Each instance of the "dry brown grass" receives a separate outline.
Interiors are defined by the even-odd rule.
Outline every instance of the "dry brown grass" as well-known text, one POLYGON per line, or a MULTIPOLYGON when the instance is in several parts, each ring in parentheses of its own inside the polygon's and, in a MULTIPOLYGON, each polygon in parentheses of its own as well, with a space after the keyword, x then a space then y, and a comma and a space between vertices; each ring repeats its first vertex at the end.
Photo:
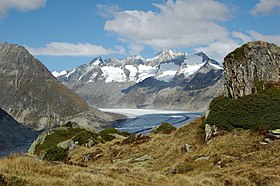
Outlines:
POLYGON ((261 134, 247 130, 237 130, 214 137, 208 144, 204 143, 204 132, 199 126, 203 119, 199 119, 194 122, 177 130, 170 134, 161 134, 151 135, 151 140, 141 144, 121 144, 122 139, 118 139, 105 144, 99 144, 91 148, 78 148, 70 152, 71 159, 76 165, 83 164, 88 166, 86 167, 73 166, 62 164, 52 164, 29 157, 13 156, 0 159, 0 171, 8 180, 14 176, 25 181, 27 185, 107 185, 152 185, 156 186, 167 185, 198 185, 224 185, 228 186, 233 185, 280 185, 280 140, 276 141, 268 145, 261 145, 259 142, 265 137, 261 134), (94 160, 87 162, 83 162, 83 157, 89 153, 95 152, 97 148, 102 149, 102 156, 94 160), (184 149, 184 144, 188 144, 192 145, 191 151, 187 153, 184 149), (150 157, 145 161, 136 161, 135 158, 144 157, 150 157))

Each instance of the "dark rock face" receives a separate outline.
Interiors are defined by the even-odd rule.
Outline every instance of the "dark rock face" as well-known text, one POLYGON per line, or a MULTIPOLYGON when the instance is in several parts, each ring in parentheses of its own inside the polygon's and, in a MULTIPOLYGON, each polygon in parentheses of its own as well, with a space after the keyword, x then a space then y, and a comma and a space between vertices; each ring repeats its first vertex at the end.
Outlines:
POLYGON ((245 95, 249 95, 257 92, 263 88, 263 83, 271 81, 274 82, 280 82, 280 47, 273 44, 262 41, 254 41, 246 44, 237 49, 226 56, 224 60, 224 66, 225 88, 225 94, 229 97, 237 98, 245 95))
POLYGON ((42 63, 31 55, 24 47, 12 44, 4 43, 0 45, 0 75, 1 79, 0 90, 0 104, 3 109, 14 117, 18 121, 24 125, 35 129, 40 130, 58 125, 62 125, 66 120, 70 119, 75 115, 85 112, 91 112, 93 116, 96 116, 95 120, 100 112, 100 118, 102 118, 102 112, 92 108, 79 96, 60 83, 42 63))
POLYGON ((26 128, 20 124, 15 120, 8 114, 3 110, 0 107, 0 156, 7 155, 14 152, 27 151, 32 141, 36 138, 37 135, 38 134, 30 129, 26 128))

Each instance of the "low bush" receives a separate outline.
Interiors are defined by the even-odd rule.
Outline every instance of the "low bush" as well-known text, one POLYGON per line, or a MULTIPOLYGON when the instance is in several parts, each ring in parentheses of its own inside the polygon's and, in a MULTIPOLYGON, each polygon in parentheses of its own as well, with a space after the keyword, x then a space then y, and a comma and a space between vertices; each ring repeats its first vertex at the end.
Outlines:
POLYGON ((280 128, 280 89, 273 88, 269 88, 258 93, 246 96, 236 99, 229 98, 221 96, 213 100, 210 105, 210 113, 204 122, 211 125, 215 125, 222 129, 230 131, 235 128, 240 128, 257 130, 264 129, 275 129, 280 128))
POLYGON ((169 134, 173 131, 176 130, 176 126, 175 128, 172 124, 166 123, 162 123, 161 125, 155 128, 154 128, 152 132, 155 133, 160 133, 169 134))
POLYGON ((84 130, 81 131, 75 134, 74 138, 73 136, 73 141, 75 142, 77 141, 79 145, 84 145, 88 143, 90 138, 91 139, 94 141, 94 144, 97 144, 99 140, 98 141, 98 136, 100 136, 96 133, 84 130))
POLYGON ((45 155, 44 155, 43 159, 49 161, 62 161, 66 159, 68 155, 68 149, 64 149, 60 147, 54 146, 54 147, 47 150, 45 155))

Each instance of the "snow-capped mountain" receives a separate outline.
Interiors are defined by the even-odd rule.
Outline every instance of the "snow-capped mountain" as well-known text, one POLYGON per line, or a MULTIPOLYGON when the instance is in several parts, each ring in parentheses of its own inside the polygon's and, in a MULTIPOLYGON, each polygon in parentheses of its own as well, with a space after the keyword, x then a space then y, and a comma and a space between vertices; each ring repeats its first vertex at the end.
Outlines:
MULTIPOLYGON (((119 106, 132 108, 139 107, 155 107, 152 100, 164 89, 172 89, 174 88, 181 89, 185 92, 195 90, 195 88, 206 88, 215 84, 220 79, 222 72, 222 68, 218 62, 207 57, 207 55, 201 52, 196 54, 188 54, 180 52, 169 51, 163 51, 154 57, 146 59, 139 55, 128 57, 124 59, 111 58, 103 60, 101 57, 95 58, 89 63, 67 71, 57 72, 53 72, 53 75, 57 77, 61 82, 85 98, 90 103, 99 107, 119 107, 119 106), (204 86, 196 86, 193 82, 197 84, 204 84, 204 86), (201 79, 200 83, 197 79, 201 79), (192 82, 192 86, 188 85, 192 82), (137 97, 141 95, 141 99, 137 97), (206 78, 207 82, 205 83, 206 78)), ((202 110, 194 108, 193 110, 202 110)), ((176 109, 184 109, 179 107, 176 109)))
POLYGON ((205 54, 201 53, 196 54, 192 55, 188 55, 184 53, 175 53, 170 50, 161 52, 156 56, 152 58, 145 59, 140 55, 128 57, 122 60, 115 58, 108 59, 104 61, 101 57, 96 58, 91 61, 88 65, 83 65, 71 70, 67 71, 57 72, 53 72, 53 75, 62 79, 66 82, 75 80, 75 82, 80 81, 84 83, 89 82, 93 82, 99 80, 103 80, 107 83, 116 82, 133 82, 138 83, 144 80, 149 77, 153 77, 158 80, 162 81, 169 82, 176 76, 183 74, 186 78, 193 74, 197 71, 206 63, 212 64, 213 68, 218 69, 222 69, 222 67, 215 61, 208 58, 205 54))

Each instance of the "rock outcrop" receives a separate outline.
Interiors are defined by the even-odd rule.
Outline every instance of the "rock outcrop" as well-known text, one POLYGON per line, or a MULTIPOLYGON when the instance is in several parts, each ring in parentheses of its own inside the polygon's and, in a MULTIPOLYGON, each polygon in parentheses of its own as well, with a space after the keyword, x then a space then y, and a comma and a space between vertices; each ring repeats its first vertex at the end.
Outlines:
POLYGON ((77 115, 78 115, 76 120, 84 120, 82 113, 86 112, 88 117, 90 115, 88 127, 93 124, 98 125, 103 122, 111 120, 111 117, 102 112, 89 106, 82 98, 60 83, 44 65, 39 60, 34 58, 24 47, 13 44, 8 44, 7 42, 0 44, 0 75, 1 79, 0 90, 0 104, 3 109, 14 117, 19 122, 26 126, 39 130, 61 125, 68 120, 70 120, 77 115))
POLYGON ((225 88, 225 94, 229 97, 237 98, 246 95, 254 94, 263 89, 263 83, 271 81, 274 82, 280 82, 280 47, 270 43, 263 41, 254 41, 245 44, 227 55, 224 60, 224 66, 225 88))
POLYGON ((240 128, 258 130, 272 130, 280 128, 280 117, 279 113, 280 109, 280 47, 264 41, 254 41, 245 44, 227 55, 224 60, 224 71, 225 87, 224 94, 214 99, 210 104, 209 111, 204 123, 217 126, 218 128, 230 131, 236 128, 240 128))

